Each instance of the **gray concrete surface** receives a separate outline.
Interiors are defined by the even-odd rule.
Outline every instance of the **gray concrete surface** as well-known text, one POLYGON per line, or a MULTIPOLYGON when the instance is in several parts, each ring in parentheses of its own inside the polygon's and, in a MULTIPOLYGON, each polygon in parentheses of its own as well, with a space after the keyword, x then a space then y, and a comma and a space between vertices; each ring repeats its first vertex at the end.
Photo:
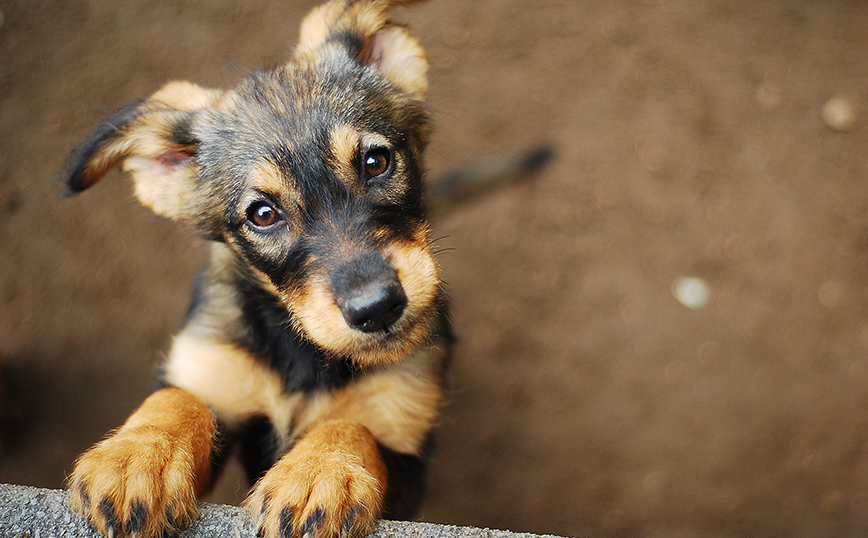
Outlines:
MULTIPOLYGON (((65 491, 35 488, 26 486, 0 484, 0 538, 99 538, 98 534, 88 527, 83 519, 69 510, 65 491)), ((511 533, 507 531, 407 522, 379 521, 371 538, 535 538, 539 535, 511 533)), ((254 537, 255 533, 251 521, 240 507, 204 503, 201 507, 201 517, 180 536, 187 538, 217 538, 254 537)))

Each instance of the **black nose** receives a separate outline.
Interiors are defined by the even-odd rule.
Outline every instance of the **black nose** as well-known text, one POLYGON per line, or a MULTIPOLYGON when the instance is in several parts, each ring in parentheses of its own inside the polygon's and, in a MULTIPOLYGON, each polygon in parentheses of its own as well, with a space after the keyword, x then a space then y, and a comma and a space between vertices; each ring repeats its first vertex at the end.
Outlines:
POLYGON ((373 281, 354 290, 340 301, 339 305, 348 324, 355 329, 363 332, 370 333, 386 329, 401 317, 407 302, 406 295, 398 282, 396 280, 389 282, 373 281))
POLYGON ((332 276, 332 283, 335 300, 348 324, 353 328, 362 332, 369 333, 386 330, 400 318, 407 304, 407 298, 394 269, 386 263, 378 253, 366 253, 336 268, 332 276))

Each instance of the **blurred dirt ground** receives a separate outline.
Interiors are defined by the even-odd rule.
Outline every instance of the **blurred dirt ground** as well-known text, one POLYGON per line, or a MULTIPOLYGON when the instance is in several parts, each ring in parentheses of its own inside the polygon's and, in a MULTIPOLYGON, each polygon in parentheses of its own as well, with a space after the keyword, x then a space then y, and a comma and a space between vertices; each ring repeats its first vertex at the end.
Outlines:
MULTIPOLYGON (((410 23, 428 50, 435 129, 428 165, 433 175, 494 151, 553 143, 558 157, 533 183, 513 187, 440 217, 434 231, 451 250, 440 256, 460 338, 423 520, 579 536, 733 537, 737 536, 840 537, 868 535, 868 59, 868 5, 861 1, 513 0, 437 0, 397 12, 397 19, 410 23), (675 300, 672 284, 685 275, 701 278, 709 290, 708 303, 694 311, 675 300), (849 101, 856 119, 847 131, 832 130, 820 118, 823 104, 837 95, 849 101)), ((251 66, 279 63, 294 42, 300 19, 315 2, 214 1, 0 0, 4 20, 0 32, 0 352, 5 358, 4 378, 24 426, 2 446, 0 481, 58 488, 76 455, 120 423, 151 389, 152 371, 184 316, 192 277, 205 257, 199 240, 135 204, 129 184, 117 173, 78 198, 61 199, 51 181, 69 149, 115 107, 146 96, 171 79, 187 79, 206 86, 231 86, 251 66)), ((232 472, 211 500, 231 500, 244 493, 232 472)))

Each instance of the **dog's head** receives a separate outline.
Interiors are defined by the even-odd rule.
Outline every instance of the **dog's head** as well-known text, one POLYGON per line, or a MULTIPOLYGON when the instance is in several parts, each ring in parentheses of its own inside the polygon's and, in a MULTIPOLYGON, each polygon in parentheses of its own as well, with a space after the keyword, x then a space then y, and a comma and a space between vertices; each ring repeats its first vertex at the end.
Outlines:
POLYGON ((421 156, 428 138, 428 119, 422 100, 427 88, 427 63, 421 46, 404 28, 389 23, 386 13, 395 0, 334 0, 314 10, 302 23, 300 42, 289 62, 274 69, 254 71, 231 90, 208 90, 186 82, 171 82, 145 101, 123 108, 101 125, 72 154, 62 178, 71 193, 83 191, 119 164, 132 178, 138 199, 159 214, 191 225, 212 240, 224 242, 286 306, 299 331, 324 350, 367 365, 398 360, 426 337, 439 295, 438 269, 430 251, 423 195, 421 156))

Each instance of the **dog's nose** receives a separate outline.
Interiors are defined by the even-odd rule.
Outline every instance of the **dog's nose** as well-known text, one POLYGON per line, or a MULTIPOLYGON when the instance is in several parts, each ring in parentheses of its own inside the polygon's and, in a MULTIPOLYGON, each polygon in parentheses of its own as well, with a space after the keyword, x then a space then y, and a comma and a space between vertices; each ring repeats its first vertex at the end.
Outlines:
POLYGON ((373 281, 355 289, 339 301, 339 305, 348 324, 355 329, 367 333, 375 332, 386 329, 401 317, 407 303, 407 299, 403 289, 397 279, 390 279, 390 282, 373 281))
POLYGON ((407 304, 407 297, 396 272, 382 257, 378 252, 368 252, 337 266, 331 276, 334 298, 346 321, 352 328, 362 332, 369 333, 386 330, 401 317, 407 304))

